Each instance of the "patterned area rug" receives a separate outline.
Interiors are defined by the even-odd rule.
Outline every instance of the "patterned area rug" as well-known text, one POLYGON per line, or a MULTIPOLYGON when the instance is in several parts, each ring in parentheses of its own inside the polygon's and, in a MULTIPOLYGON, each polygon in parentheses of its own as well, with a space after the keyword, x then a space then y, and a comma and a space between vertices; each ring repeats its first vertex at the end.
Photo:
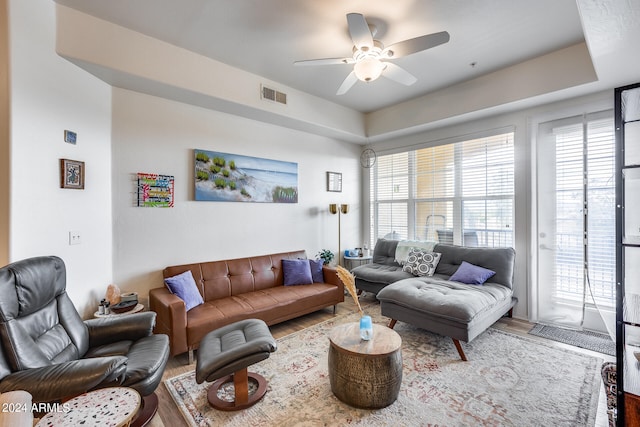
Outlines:
MULTIPOLYGON (((558 348, 491 328, 469 344, 462 343, 470 362, 460 361, 452 340, 399 322, 394 329, 402 336, 403 378, 398 400, 388 407, 377 410, 357 409, 342 403, 331 392, 327 369, 328 333, 335 325, 358 320, 357 313, 338 317, 279 339, 277 351, 268 359, 249 368, 269 380, 268 391, 263 399, 251 408, 237 412, 218 411, 208 406, 206 394, 209 384, 196 385, 194 371, 165 380, 165 385, 190 426, 328 426, 339 425, 374 426, 594 426, 598 402, 601 359, 558 348)), ((378 305, 364 309, 378 324, 386 324, 386 319, 380 315, 378 305)))
POLYGON ((612 356, 616 356, 615 349, 615 344, 609 335, 590 331, 580 331, 550 326, 540 324, 536 324, 529 332, 530 334, 561 342, 612 356))

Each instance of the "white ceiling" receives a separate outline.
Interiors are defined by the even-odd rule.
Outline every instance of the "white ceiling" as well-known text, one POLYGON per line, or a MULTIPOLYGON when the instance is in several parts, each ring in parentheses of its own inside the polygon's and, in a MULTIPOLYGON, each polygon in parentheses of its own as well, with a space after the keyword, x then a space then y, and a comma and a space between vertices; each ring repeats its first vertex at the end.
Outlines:
MULTIPOLYGON (((617 8, 638 10, 639 0, 615 0, 607 2, 594 0, 416 0, 244 0, 55 0, 58 3, 189 50, 282 84, 362 112, 375 111, 586 40, 593 57, 594 47, 605 53, 612 36, 612 24, 619 31, 620 19, 596 19, 606 15, 616 17, 617 8), (348 65, 297 67, 292 64, 295 60, 350 56, 352 45, 347 29, 346 15, 349 11, 362 13, 377 29, 376 38, 388 45, 410 38, 446 30, 451 36, 450 43, 394 61, 419 79, 413 86, 406 87, 384 78, 368 83, 358 82, 346 95, 336 96, 335 92, 352 68, 348 65), (584 21, 593 21, 593 36, 589 37, 584 21)), ((626 25, 640 25, 625 12, 626 25)))

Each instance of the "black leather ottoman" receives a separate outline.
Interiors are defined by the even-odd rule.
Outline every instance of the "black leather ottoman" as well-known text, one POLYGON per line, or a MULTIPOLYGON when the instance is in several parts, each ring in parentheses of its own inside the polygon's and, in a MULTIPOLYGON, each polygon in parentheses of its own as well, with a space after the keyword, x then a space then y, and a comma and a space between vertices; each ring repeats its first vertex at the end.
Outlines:
POLYGON ((198 384, 205 381, 210 382, 215 381, 209 389, 208 394, 208 401, 216 409, 229 411, 242 409, 252 406, 264 396, 267 386, 267 380, 257 373, 248 373, 248 366, 268 358, 278 346, 264 321, 257 319, 246 319, 220 328, 209 333, 203 338, 197 351, 196 368, 196 380, 198 384), (234 401, 220 399, 219 389, 231 380, 234 384, 234 393, 235 397, 234 401), (254 383, 255 392, 249 393, 249 381, 254 383))

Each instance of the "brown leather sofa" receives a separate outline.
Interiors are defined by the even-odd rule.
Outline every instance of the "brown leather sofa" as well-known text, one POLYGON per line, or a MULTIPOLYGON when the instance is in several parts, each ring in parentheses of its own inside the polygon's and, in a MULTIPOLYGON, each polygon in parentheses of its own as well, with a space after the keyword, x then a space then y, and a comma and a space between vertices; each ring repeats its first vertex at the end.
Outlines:
POLYGON ((297 251, 228 260, 173 266, 165 268, 162 275, 166 278, 191 270, 199 291, 205 303, 186 312, 184 302, 165 287, 151 289, 149 295, 150 310, 157 313, 155 332, 168 335, 170 340, 170 354, 175 355, 189 351, 189 361, 193 361, 193 350, 198 348, 201 340, 208 332, 237 321, 250 318, 262 319, 269 326, 331 306, 344 301, 344 286, 337 276, 334 269, 323 267, 324 283, 316 283, 305 285, 285 286, 281 260, 286 259, 296 259, 307 258, 304 250, 297 251))

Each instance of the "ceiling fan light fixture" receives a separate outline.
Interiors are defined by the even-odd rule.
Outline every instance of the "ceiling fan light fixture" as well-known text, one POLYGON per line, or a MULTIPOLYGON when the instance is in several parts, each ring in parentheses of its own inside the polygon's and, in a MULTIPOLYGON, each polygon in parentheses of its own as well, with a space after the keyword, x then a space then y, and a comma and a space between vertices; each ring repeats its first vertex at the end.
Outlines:
POLYGON ((370 57, 368 58, 364 58, 360 60, 355 64, 354 69, 355 74, 358 79, 365 82, 370 82, 375 80, 380 77, 381 73, 385 69, 385 65, 379 59, 370 57))
POLYGON ((295 61, 294 65, 317 65, 354 64, 353 70, 346 76, 335 95, 343 95, 359 81, 370 82, 379 78, 384 71, 386 78, 409 87, 417 81, 416 77, 396 64, 392 60, 424 51, 449 42, 450 36, 448 32, 444 31, 416 37, 397 42, 385 48, 382 42, 374 38, 377 33, 377 28, 366 21, 364 15, 357 13, 347 13, 347 21, 349 34, 353 43, 352 52, 352 57, 346 58, 329 58, 299 61, 295 61))

